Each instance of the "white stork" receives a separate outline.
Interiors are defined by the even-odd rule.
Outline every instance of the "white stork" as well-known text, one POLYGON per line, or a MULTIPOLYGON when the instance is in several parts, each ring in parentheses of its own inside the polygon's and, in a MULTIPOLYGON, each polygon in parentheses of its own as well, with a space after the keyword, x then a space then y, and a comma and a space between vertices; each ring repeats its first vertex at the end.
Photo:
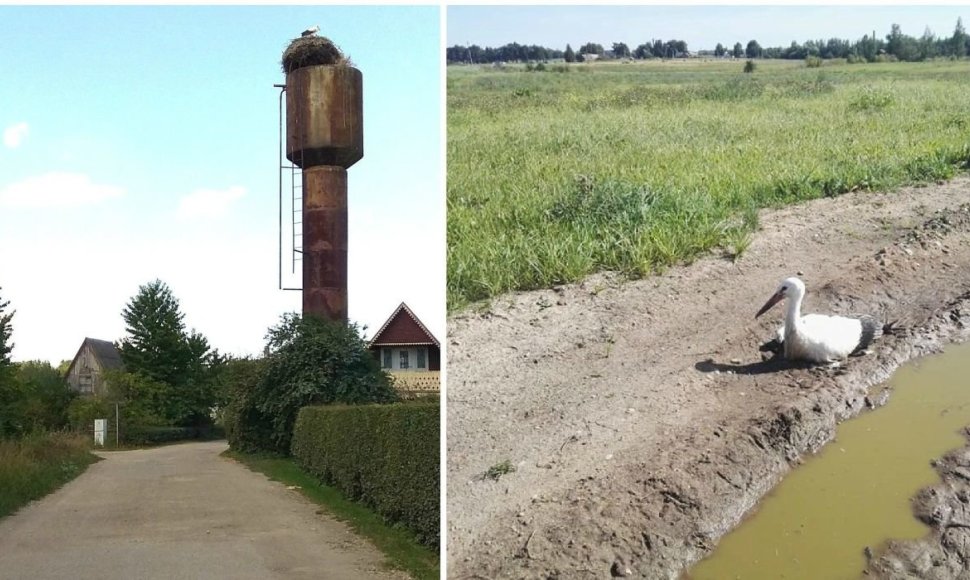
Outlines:
POLYGON ((799 278, 791 277, 784 280, 775 293, 756 314, 757 318, 783 299, 788 299, 784 324, 778 331, 778 339, 783 349, 784 356, 791 360, 805 360, 817 363, 834 363, 852 354, 863 352, 871 344, 880 328, 875 319, 867 316, 856 318, 815 314, 801 316, 801 305, 805 292, 805 285, 799 278))
POLYGON ((315 35, 320 29, 319 25, 315 25, 311 27, 302 32, 302 37, 306 37, 315 35))

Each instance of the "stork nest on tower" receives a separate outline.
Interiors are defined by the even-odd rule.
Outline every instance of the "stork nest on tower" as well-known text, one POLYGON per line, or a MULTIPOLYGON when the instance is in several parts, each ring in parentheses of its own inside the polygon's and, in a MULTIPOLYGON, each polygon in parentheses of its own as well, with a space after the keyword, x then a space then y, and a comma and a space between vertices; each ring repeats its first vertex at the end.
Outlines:
POLYGON ((294 39, 283 53, 282 60, 283 72, 288 73, 303 67, 320 65, 343 66, 352 66, 351 62, 331 40, 322 36, 311 35, 294 39))

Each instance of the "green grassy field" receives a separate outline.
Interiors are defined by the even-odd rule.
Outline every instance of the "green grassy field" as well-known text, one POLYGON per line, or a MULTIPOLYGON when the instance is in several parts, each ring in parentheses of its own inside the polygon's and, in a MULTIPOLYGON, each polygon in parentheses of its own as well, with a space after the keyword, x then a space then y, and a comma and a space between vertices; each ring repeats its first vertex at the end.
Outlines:
POLYGON ((578 280, 595 271, 612 270, 638 277, 716 249, 736 258, 749 244, 759 209, 860 189, 887 190, 908 183, 949 178, 970 162, 970 61, 860 64, 829 63, 812 69, 800 61, 760 61, 754 74, 741 73, 743 62, 682 61, 573 65, 568 72, 528 72, 522 67, 457 66, 448 68, 448 304, 451 311, 511 290, 542 288, 578 280))
POLYGON ((17 440, 0 440, 0 518, 10 514, 31 501, 43 497, 79 475, 92 463, 98 460, 89 450, 87 439, 76 435, 60 434, 33 435, 17 440))

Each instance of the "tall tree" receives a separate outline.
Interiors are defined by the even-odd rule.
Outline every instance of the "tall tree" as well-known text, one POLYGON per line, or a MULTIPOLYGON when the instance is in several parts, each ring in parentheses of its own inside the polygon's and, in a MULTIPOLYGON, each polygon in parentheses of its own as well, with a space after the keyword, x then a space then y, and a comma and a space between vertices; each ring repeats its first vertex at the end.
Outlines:
POLYGON ((762 50, 761 46, 757 41, 753 39, 749 41, 745 50, 745 56, 748 58, 758 58, 761 56, 762 50))
POLYGON ((178 301, 165 283, 158 279, 140 287, 139 291, 125 307, 122 313, 128 336, 120 341, 120 354, 128 372, 138 373, 155 380, 174 385, 184 381, 191 358, 184 322, 184 315, 180 311, 178 301))
POLYGON ((782 51, 782 58, 799 60, 804 59, 807 55, 807 51, 796 41, 792 41, 790 46, 782 51))
POLYGON ((576 61, 576 55, 575 53, 568 43, 564 55, 565 62, 571 63, 576 61))
POLYGON ((744 48, 740 42, 736 42, 733 48, 732 55, 735 58, 741 58, 744 54, 744 48))
POLYGON ((9 301, 4 301, 0 295, 0 369, 10 365, 10 354, 14 345, 11 341, 12 335, 12 330, 11 321, 15 312, 4 313, 10 304, 9 301))
POLYGON ((716 57, 720 57, 724 56, 727 52, 727 50, 721 43, 717 43, 716 48, 715 46, 714 54, 716 57))
POLYGON ((923 34, 919 40, 919 51, 921 60, 926 60, 937 56, 937 39, 931 29, 927 26, 925 29, 923 34))
POLYGON ((878 46, 876 38, 868 35, 864 35, 861 41, 857 45, 857 52, 867 61, 871 62, 875 61, 878 53, 878 46))
POLYGON ((968 37, 962 22, 962 17, 959 17, 957 21, 953 35, 950 40, 949 45, 949 54, 953 56, 959 57, 967 55, 968 45, 970 42, 970 37, 968 37))
POLYGON ((903 39, 903 35, 901 31, 901 25, 894 23, 891 26, 891 30, 889 35, 887 35, 887 53, 899 56, 902 47, 903 39))
MULTIPOLYGON (((120 353, 127 372, 145 379, 146 388, 141 390, 151 393, 152 402, 147 408, 161 418, 175 424, 195 423, 204 420, 213 402, 214 396, 208 370, 211 362, 209 342, 199 333, 186 331, 183 314, 180 310, 178 301, 164 281, 156 280, 138 288, 138 292, 121 312, 126 325, 127 336, 120 341, 120 353)), ((131 388, 128 393, 142 392, 137 388, 131 388)), ((135 387, 144 386, 135 381, 135 387)))
POLYGON ((914 61, 920 59, 920 50, 917 39, 906 35, 901 32, 901 27, 897 24, 892 24, 890 35, 887 35, 887 52, 900 60, 907 61, 914 61))
POLYGON ((612 48, 615 58, 628 58, 631 54, 630 50, 627 44, 620 42, 622 43, 613 43, 612 48))
POLYGON ((15 382, 13 366, 10 359, 10 354, 13 348, 12 337, 12 327, 11 322, 14 312, 5 312, 10 304, 0 296, 0 438, 16 433, 20 428, 14 407, 18 398, 17 387, 15 382))

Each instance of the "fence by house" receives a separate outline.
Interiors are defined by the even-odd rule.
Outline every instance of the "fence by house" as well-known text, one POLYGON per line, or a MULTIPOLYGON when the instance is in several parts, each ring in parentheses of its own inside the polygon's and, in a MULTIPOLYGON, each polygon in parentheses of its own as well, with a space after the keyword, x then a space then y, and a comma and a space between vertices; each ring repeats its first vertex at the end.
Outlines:
POLYGON ((438 393, 440 390, 440 371, 412 371, 408 372, 390 372, 394 379, 394 385, 396 389, 407 392, 424 393, 438 393))

